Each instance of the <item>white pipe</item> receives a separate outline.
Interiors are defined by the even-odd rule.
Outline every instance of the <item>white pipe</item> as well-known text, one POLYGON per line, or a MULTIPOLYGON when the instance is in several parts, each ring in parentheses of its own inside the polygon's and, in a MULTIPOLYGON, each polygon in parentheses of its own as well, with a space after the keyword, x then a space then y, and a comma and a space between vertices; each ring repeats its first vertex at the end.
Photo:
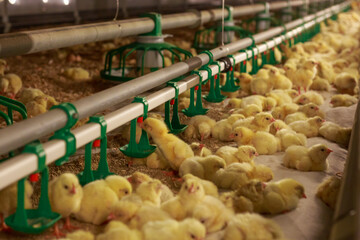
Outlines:
MULTIPOLYGON (((36 171, 38 159, 36 155, 32 154, 21 154, 10 159, 5 162, 0 164, 0 189, 1 189, 18 180, 36 171)), ((108 114, 104 116, 107 123, 107 133, 119 127, 133 119, 143 114, 143 105, 140 103, 132 103, 124 107, 108 114)), ((75 129, 72 132, 76 138, 76 147, 77 149, 94 140, 100 137, 100 128, 98 124, 94 123, 90 123, 75 129)), ((52 140, 43 144, 46 155, 46 163, 47 165, 55 161, 60 158, 65 154, 66 146, 64 140, 52 140)), ((146 96, 149 106, 149 110, 151 110, 176 96, 173 87, 167 87, 147 96, 146 96)), ((199 83, 199 79, 197 75, 190 75, 185 79, 178 82, 179 89, 179 93, 182 93, 199 83)), ((315 24, 315 20, 312 20, 304 25, 287 32, 286 37, 290 38, 303 31, 303 30, 311 27, 315 24)), ((235 59, 235 64, 239 63, 247 59, 247 57, 252 57, 252 50, 247 50, 248 56, 244 53, 238 53, 233 55, 235 59)), ((283 35, 267 42, 268 47, 271 48, 285 40, 285 36, 283 35)), ((258 54, 267 50, 266 44, 264 43, 254 49, 254 54, 258 55, 258 54)), ((332 15, 328 13, 316 18, 316 22, 320 22, 332 15)), ((217 65, 211 65, 212 73, 214 75, 218 73, 218 69, 217 65)), ((200 71, 204 82, 208 77, 208 71, 200 71)), ((222 71, 224 68, 223 63, 220 63, 222 71)), ((338 8, 335 10, 339 12, 342 9, 338 8)))

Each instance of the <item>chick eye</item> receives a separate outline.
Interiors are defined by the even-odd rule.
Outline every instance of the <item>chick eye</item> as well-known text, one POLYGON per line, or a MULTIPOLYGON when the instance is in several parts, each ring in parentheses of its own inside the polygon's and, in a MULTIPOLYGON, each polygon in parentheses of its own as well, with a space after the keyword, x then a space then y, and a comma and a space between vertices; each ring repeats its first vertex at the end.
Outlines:
POLYGON ((68 186, 66 185, 63 186, 65 187, 63 188, 68 189, 68 186))
POLYGON ((189 186, 185 185, 185 189, 188 189, 188 187, 189 186))
POLYGON ((203 225, 206 221, 205 219, 201 219, 200 221, 203 225))
POLYGON ((128 190, 125 190, 124 193, 127 194, 128 194, 128 190))
POLYGON ((269 120, 268 116, 266 119, 267 120, 269 120))
POLYGON ((324 150, 326 149, 321 149, 322 152, 326 151, 324 150))
POLYGON ((252 154, 255 154, 255 152, 252 152, 252 154))
POLYGON ((198 185, 196 189, 199 190, 199 186, 198 185))
POLYGON ((192 239, 195 239, 197 237, 193 234, 190 235, 192 239))
POLYGON ((238 134, 235 134, 235 136, 238 136, 238 134))
POLYGON ((314 109, 314 107, 309 107, 312 109, 314 109))

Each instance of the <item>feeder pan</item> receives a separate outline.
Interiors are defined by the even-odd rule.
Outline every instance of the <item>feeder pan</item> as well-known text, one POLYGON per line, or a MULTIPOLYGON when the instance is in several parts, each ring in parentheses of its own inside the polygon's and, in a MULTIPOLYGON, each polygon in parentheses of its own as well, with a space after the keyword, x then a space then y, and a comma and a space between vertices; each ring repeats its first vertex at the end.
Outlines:
POLYGON ((148 106, 147 100, 144 98, 139 97, 135 97, 133 102, 140 103, 144 104, 144 112, 143 117, 140 117, 131 121, 130 132, 130 143, 120 148, 120 151, 125 155, 129 157, 138 158, 146 158, 156 150, 156 146, 152 145, 150 145, 147 133, 146 131, 142 129, 142 134, 139 143, 136 142, 136 128, 137 122, 141 123, 143 120, 147 118, 148 106))
POLYGON ((179 89, 176 83, 177 82, 168 82, 167 85, 173 87, 175 91, 175 98, 171 99, 171 100, 166 102, 165 105, 165 120, 164 120, 169 129, 169 132, 174 134, 178 134, 184 131, 187 127, 187 125, 181 124, 180 121, 178 113, 178 101, 179 89), (174 106, 173 107, 173 115, 171 121, 170 118, 170 105, 174 106))
POLYGON ((46 156, 43 148, 41 144, 33 143, 26 146, 23 152, 36 154, 38 157, 38 172, 40 172, 42 176, 41 179, 41 192, 38 209, 33 209, 25 210, 25 179, 21 179, 18 183, 17 202, 17 207, 16 212, 5 219, 5 223, 12 229, 19 232, 30 234, 39 234, 54 225, 57 221, 61 219, 61 215, 52 211, 48 195, 48 189, 49 173, 45 163, 46 156))
MULTIPOLYGON (((222 44, 222 24, 218 22, 215 26, 197 31, 195 34, 193 46, 198 52, 215 48, 222 44)), ((224 19, 224 44, 231 43, 235 38, 235 36, 242 38, 246 37, 251 33, 238 26, 235 26, 232 15, 233 7, 229 6, 224 6, 228 11, 228 17, 224 19)))
MULTIPOLYGON (((13 111, 17 111, 18 112, 21 114, 23 119, 27 119, 27 112, 26 108, 22 103, 12 99, 2 96, 0 96, 0 105, 5 106, 7 109, 7 113, 4 112, 0 110, 0 117, 4 119, 6 123, 7 126, 13 124, 13 111)), ((12 150, 9 154, 9 156, 3 159, 0 159, 0 162, 4 161, 14 156, 15 155, 13 151, 12 150)))
POLYGON ((191 53, 176 46, 166 42, 163 40, 171 35, 163 35, 161 27, 161 15, 156 13, 149 13, 142 16, 150 18, 154 21, 155 26, 152 32, 140 35, 135 42, 110 51, 106 54, 104 71, 103 69, 100 73, 101 77, 108 80, 117 81, 127 81, 165 67, 165 57, 166 53, 169 53, 168 57, 169 57, 173 65, 176 61, 180 62, 193 56, 191 53), (135 57, 136 61, 136 64, 130 63, 130 57, 135 57), (114 57, 118 59, 118 63, 113 62, 114 57))
POLYGON ((104 179, 108 176, 115 174, 110 171, 108 166, 107 157, 107 138, 106 134, 107 124, 105 120, 104 121, 104 116, 91 116, 88 123, 96 123, 100 124, 101 130, 101 135, 100 139, 98 139, 89 143, 85 145, 85 162, 84 171, 78 174, 79 181, 81 185, 85 185, 95 180, 104 179), (92 170, 91 166, 92 164, 92 148, 97 141, 100 141, 100 159, 99 164, 97 170, 92 170))

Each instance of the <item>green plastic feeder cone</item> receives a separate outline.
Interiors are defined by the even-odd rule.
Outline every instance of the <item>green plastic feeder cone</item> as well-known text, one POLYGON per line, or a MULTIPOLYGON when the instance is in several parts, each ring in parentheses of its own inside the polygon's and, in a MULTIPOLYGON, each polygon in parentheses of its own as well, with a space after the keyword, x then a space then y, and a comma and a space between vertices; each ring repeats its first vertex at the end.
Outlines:
MULTIPOLYGON (((239 90, 241 88, 238 86, 236 86, 235 81, 234 73, 235 69, 233 65, 230 70, 226 74, 226 80, 225 85, 221 87, 221 91, 226 92, 235 92, 239 90)), ((232 55, 227 56, 231 58, 232 58, 234 63, 235 63, 235 59, 234 58, 232 55)))
POLYGON ((198 115, 203 115, 207 113, 208 109, 203 108, 202 103, 202 96, 201 92, 202 80, 203 78, 200 72, 195 70, 191 73, 198 75, 199 79, 199 84, 191 89, 190 94, 190 104, 188 108, 182 110, 185 115, 190 117, 198 115), (195 99, 195 87, 197 90, 197 95, 196 102, 194 105, 195 99))
MULTIPOLYGON (((139 143, 136 143, 136 127, 137 123, 136 119, 131 120, 130 133, 130 143, 120 148, 120 151, 124 154, 129 157, 140 158, 144 158, 148 156, 156 150, 156 146, 152 145, 150 145, 149 141, 148 136, 145 130, 142 130, 142 134, 139 143)), ((147 119, 148 104, 145 98, 137 97, 135 97, 133 103, 142 103, 144 107, 144 110, 143 119, 147 119)))
POLYGON ((165 103, 165 122, 169 129, 169 132, 174 134, 178 134, 184 131, 187 127, 187 125, 181 124, 180 121, 178 113, 178 101, 179 89, 176 82, 168 82, 167 85, 173 87, 175 91, 175 98, 165 103), (173 113, 172 120, 170 120, 170 105, 173 105, 173 113))
POLYGON ((80 183, 83 186, 95 180, 93 172, 91 167, 92 165, 92 146, 93 142, 91 142, 85 145, 85 162, 84 171, 80 173, 77 175, 80 183))
POLYGON ((25 179, 20 180, 18 183, 17 207, 16 212, 5 219, 5 223, 11 228, 16 231, 29 234, 37 234, 41 233, 56 223, 61 217, 59 213, 52 212, 48 195, 48 186, 49 176, 48 169, 45 164, 45 160, 46 156, 43 148, 41 144, 37 143, 33 143, 26 146, 23 152, 36 154, 38 157, 38 172, 41 172, 41 192, 38 209, 25 210, 25 179))

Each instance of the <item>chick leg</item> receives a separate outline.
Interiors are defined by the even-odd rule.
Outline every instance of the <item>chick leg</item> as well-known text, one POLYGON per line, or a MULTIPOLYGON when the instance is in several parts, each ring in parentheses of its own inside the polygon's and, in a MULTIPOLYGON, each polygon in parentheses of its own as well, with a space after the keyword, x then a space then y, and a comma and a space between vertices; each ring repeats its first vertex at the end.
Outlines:
POLYGON ((71 226, 70 217, 69 215, 68 217, 66 217, 65 223, 63 227, 63 229, 64 229, 69 231, 78 229, 80 228, 72 225, 71 226))
POLYGON ((300 96, 301 92, 301 87, 299 85, 298 89, 298 93, 300 96))
POLYGON ((65 237, 67 235, 63 233, 59 230, 58 223, 55 223, 53 233, 53 235, 57 238, 65 237))

